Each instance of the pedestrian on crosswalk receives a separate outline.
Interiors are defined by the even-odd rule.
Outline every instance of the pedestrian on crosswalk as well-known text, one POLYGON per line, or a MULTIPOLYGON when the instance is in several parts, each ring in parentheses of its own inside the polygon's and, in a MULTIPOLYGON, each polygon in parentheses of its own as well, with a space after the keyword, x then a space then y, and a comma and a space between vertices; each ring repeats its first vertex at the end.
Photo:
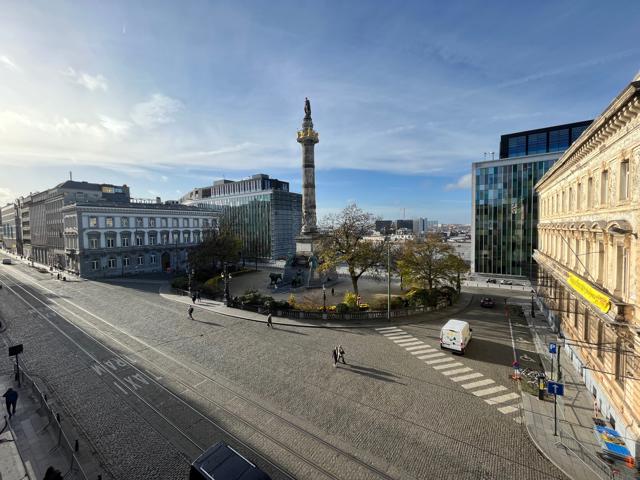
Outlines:
POLYGON ((269 312, 267 318, 267 327, 273 328, 272 320, 272 316, 271 312, 269 312))
POLYGON ((189 318, 193 320, 193 315, 192 315, 194 310, 193 306, 189 306, 188 313, 189 318))

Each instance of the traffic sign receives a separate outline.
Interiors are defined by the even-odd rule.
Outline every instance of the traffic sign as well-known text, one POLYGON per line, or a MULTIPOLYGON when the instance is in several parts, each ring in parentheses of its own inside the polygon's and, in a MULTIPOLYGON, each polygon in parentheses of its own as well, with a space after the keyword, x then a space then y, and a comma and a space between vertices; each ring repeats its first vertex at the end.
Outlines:
POLYGON ((547 386, 547 390, 549 394, 551 394, 559 396, 563 396, 564 394, 564 384, 551 381, 548 381, 547 386))
POLYGON ((554 354, 558 353, 557 352, 557 344, 555 343, 549 343, 549 353, 554 354))

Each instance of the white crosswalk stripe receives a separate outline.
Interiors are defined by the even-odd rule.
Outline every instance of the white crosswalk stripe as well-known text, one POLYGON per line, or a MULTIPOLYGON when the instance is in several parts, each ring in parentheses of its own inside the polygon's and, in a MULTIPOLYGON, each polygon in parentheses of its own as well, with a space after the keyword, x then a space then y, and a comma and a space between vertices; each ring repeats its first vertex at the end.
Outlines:
POLYGON ((419 357, 417 358, 421 360, 432 358, 441 357, 442 357, 446 355, 446 354, 441 352, 437 352, 437 353, 430 354, 419 357))
POLYGON ((514 406, 509 405, 507 406, 506 406, 498 408, 498 412, 499 411, 504 414, 507 414, 515 412, 519 410, 518 408, 514 406))
POLYGON ((465 375, 457 377, 452 377, 451 380, 458 382, 468 380, 475 378, 481 377, 484 376, 480 373, 476 372, 465 375))
POLYGON ((398 344, 409 341, 413 341, 418 340, 414 338, 416 337, 412 337, 410 336, 407 338, 392 340, 395 342, 393 343, 398 343, 398 344))
POLYGON ((399 329, 397 330, 382 334, 386 337, 393 336, 400 334, 402 334, 406 333, 402 330, 399 329))
POLYGON ((434 366, 433 368, 437 370, 441 370, 449 368, 453 368, 455 367, 462 366, 462 364, 458 362, 455 362, 455 360, 452 360, 450 361, 454 363, 450 363, 439 365, 434 366))
POLYGON ((465 384, 463 384, 460 386, 466 389, 470 389, 479 387, 495 383, 494 380, 490 379, 485 379, 481 380, 465 384))
POLYGON ((485 399, 485 402, 491 405, 502 403, 519 398, 520 398, 520 395, 515 393, 511 393, 489 399, 485 399))
POLYGON ((439 359, 427 360, 424 362, 429 365, 442 363, 449 362, 452 360, 449 358, 437 358, 439 359))
POLYGON ((407 346, 407 348, 404 348, 408 351, 412 351, 422 349, 425 347, 424 342, 421 341, 419 342, 420 346, 407 346))
POLYGON ((409 351, 410 348, 422 348, 423 342, 419 341, 415 342, 413 342, 406 344, 400 345, 406 349, 407 350, 409 351), (415 346, 418 345, 420 346, 415 346))
POLYGON ((380 328, 375 328, 376 331, 384 332, 385 331, 397 329, 397 327, 378 327, 380 328))
POLYGON ((447 376, 465 373, 472 371, 472 369, 468 367, 463 367, 465 368, 461 368, 440 372, 444 375, 447 376))
POLYGON ((393 340, 397 339, 413 337, 411 335, 407 334, 400 334, 398 335, 387 337, 388 339, 393 340))
POLYGON ((437 352, 437 350, 429 347, 430 348, 426 348, 426 345, 425 348, 421 348, 417 350, 411 352, 412 355, 418 355, 426 353, 432 353, 437 352))
POLYGON ((493 394, 499 392, 507 390, 507 388, 503 386, 499 385, 492 387, 472 392, 475 396, 485 396, 493 394))
POLYGON ((424 343, 414 338, 413 338, 411 339, 400 341, 394 342, 396 343, 400 346, 405 347, 413 345, 422 344, 424 343))

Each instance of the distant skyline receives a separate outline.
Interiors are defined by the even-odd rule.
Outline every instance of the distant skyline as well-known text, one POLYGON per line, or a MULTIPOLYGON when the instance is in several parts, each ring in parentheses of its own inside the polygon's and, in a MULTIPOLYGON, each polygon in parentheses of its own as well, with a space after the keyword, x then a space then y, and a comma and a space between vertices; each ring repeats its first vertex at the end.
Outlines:
POLYGON ((0 2, 3 20, 0 41, 0 203, 67 180, 71 169, 74 180, 128 184, 133 196, 175 199, 192 189, 221 178, 240 179, 260 172, 290 182, 292 191, 301 191, 301 153, 295 137, 302 120, 304 96, 310 97, 314 124, 321 137, 316 149, 317 200, 319 217, 352 203, 387 219, 432 217, 444 223, 470 223, 470 165, 484 159, 483 152, 498 152, 500 134, 595 118, 638 71, 640 64, 637 30, 640 6, 637 1, 603 2, 541 1, 531 5, 505 1, 425 2, 354 1, 350 2, 187 2, 57 2, 54 9, 46 2, 0 2))

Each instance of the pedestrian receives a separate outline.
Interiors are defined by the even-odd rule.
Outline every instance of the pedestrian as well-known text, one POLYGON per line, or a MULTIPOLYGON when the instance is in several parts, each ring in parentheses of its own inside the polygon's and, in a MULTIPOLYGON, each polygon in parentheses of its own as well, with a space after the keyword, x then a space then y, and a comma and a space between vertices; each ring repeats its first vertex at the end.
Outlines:
POLYGON ((335 348, 332 350, 333 362, 333 366, 336 367, 337 367, 338 358, 337 353, 337 348, 335 348))
POLYGON ((267 317, 267 327, 273 328, 272 319, 272 315, 270 311, 267 317))
POLYGON ((60 273, 57 274, 57 279, 60 280, 60 273))
POLYGON ((334 296, 335 296, 335 291, 333 286, 331 289, 331 295, 334 296))
POLYGON ((18 392, 14 390, 10 387, 3 395, 5 399, 6 406, 7 412, 11 418, 15 413, 18 396, 18 392))
POLYGON ((193 293, 192 296, 192 302, 195 304, 197 297, 196 293, 193 293))
POLYGON ((42 480, 63 480, 63 478, 62 473, 58 470, 51 466, 49 466, 45 473, 44 479, 42 480))
POLYGON ((201 302, 201 294, 199 290, 196 294, 197 300, 200 304, 201 302))
POLYGON ((192 315, 194 310, 193 306, 190 306, 188 310, 188 314, 189 318, 193 320, 193 316, 192 315))
POLYGON ((342 364, 346 364, 345 357, 344 359, 345 352, 342 346, 343 345, 339 345, 337 349, 337 356, 338 360, 342 360, 342 364))

